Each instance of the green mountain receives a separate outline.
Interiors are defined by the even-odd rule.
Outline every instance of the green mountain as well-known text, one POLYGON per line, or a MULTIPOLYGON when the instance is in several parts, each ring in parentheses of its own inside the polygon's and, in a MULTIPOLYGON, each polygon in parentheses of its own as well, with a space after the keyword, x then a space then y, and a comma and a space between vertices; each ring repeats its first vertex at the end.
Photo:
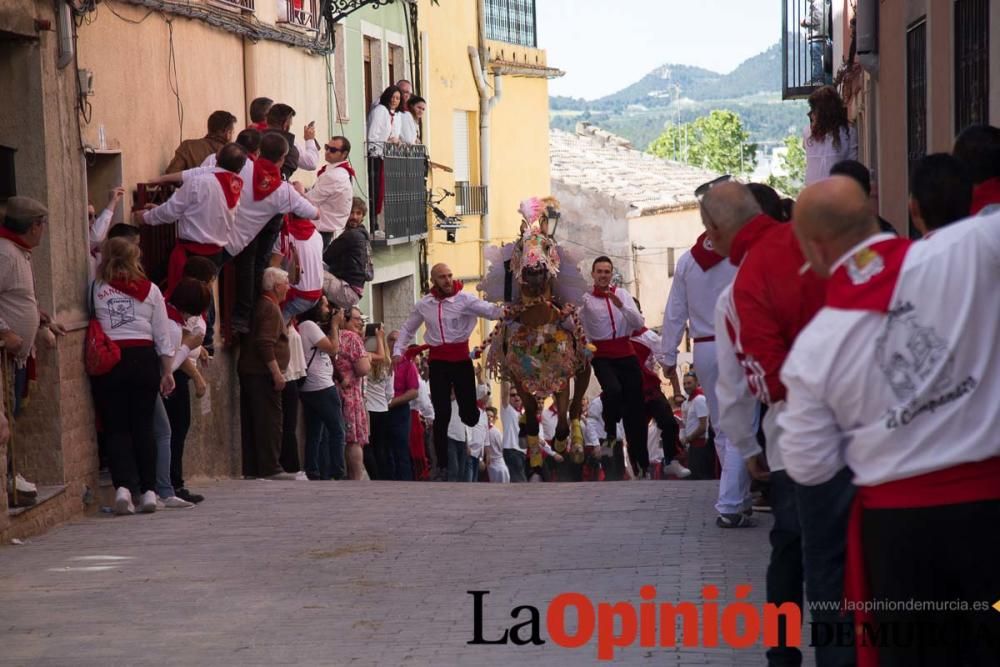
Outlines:
POLYGON ((661 133, 664 126, 671 123, 686 123, 715 109, 728 109, 740 114, 753 140, 762 143, 777 143, 789 134, 800 132, 806 121, 806 107, 804 102, 782 102, 780 98, 781 84, 781 48, 779 43, 745 61, 728 74, 721 74, 697 67, 673 64, 663 65, 648 73, 638 81, 615 93, 592 101, 566 97, 551 97, 550 106, 552 127, 572 131, 577 121, 587 120, 607 130, 628 138, 638 147, 644 148, 661 133))

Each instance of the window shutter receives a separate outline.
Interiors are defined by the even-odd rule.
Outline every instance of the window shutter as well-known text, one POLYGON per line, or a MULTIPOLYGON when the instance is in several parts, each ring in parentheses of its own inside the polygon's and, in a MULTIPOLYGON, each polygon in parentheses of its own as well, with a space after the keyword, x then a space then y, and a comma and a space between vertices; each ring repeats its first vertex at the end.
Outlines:
POLYGON ((453 120, 454 152, 454 178, 456 182, 470 182, 470 162, 469 115, 467 111, 455 110, 453 120))

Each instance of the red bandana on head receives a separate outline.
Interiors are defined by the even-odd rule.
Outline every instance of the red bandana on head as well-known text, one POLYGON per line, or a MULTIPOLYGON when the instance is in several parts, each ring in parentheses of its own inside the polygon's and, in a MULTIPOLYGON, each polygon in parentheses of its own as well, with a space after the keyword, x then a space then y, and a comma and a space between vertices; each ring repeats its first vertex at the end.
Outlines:
POLYGON ((253 195, 254 201, 259 201, 265 198, 275 191, 281 184, 281 177, 279 169, 276 164, 262 157, 254 161, 253 172, 253 195))
POLYGON ((243 185, 243 180, 239 175, 228 171, 222 171, 214 173, 221 186, 226 198, 227 206, 231 209, 237 205, 243 185))
POLYGON ((867 310, 884 313, 888 311, 906 254, 912 244, 909 239, 893 238, 871 244, 857 251, 834 272, 827 285, 827 294, 826 305, 833 308, 856 310, 867 310))
POLYGON ((454 280, 452 284, 452 291, 450 294, 446 295, 441 292, 436 285, 432 288, 430 293, 438 300, 444 300, 458 294, 463 288, 462 282, 458 280, 454 280))
POLYGON ((703 232, 698 238, 690 251, 694 259, 701 269, 706 272, 724 260, 724 257, 714 252, 711 240, 707 237, 707 233, 703 232))
POLYGON ((175 322, 183 327, 185 323, 185 319, 179 310, 171 303, 167 303, 166 308, 167 314, 169 319, 175 322))
POLYGON ((145 301, 151 289, 152 284, 149 280, 143 279, 129 281, 113 280, 108 283, 112 288, 133 298, 141 302, 145 301))

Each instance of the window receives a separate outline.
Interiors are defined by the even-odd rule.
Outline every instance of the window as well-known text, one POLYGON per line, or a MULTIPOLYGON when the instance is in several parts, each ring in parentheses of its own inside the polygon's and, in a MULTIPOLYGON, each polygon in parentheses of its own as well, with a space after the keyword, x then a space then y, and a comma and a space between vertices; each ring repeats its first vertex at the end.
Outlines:
POLYGON ((919 159, 926 155, 927 143, 927 64, 926 41, 926 21, 922 20, 907 31, 906 44, 906 60, 907 70, 906 81, 908 173, 919 159))
POLYGON ((377 41, 369 37, 364 37, 364 49, 363 53, 364 71, 365 111, 366 114, 372 107, 375 100, 373 96, 373 86, 374 82, 373 69, 373 51, 376 47, 377 41))
POLYGON ((406 67, 403 48, 397 45, 389 44, 388 51, 388 81, 389 85, 393 85, 401 79, 407 78, 406 67))
POLYGON ((255 7, 255 0, 212 0, 217 4, 241 10, 253 12, 255 7))
POLYGON ((487 39, 505 42, 530 47, 537 47, 535 0, 485 0, 485 18, 487 39))
POLYGON ((319 17, 318 10, 319 0, 279 0, 279 16, 278 23, 284 23, 312 30, 317 30, 319 26, 319 17), (282 13, 280 4, 284 4, 284 10, 282 13))
POLYGON ((350 118, 349 93, 347 73, 347 48, 346 33, 343 24, 338 22, 334 27, 335 50, 333 56, 333 66, 334 70, 332 78, 334 83, 334 90, 337 118, 338 122, 348 122, 350 118))
POLYGON ((970 125, 988 123, 989 75, 989 3, 985 0, 956 0, 954 17, 955 23, 955 130, 957 134, 970 125))
POLYGON ((454 178, 456 182, 470 182, 470 157, 469 112, 462 110, 455 110, 453 120, 454 156, 454 178))

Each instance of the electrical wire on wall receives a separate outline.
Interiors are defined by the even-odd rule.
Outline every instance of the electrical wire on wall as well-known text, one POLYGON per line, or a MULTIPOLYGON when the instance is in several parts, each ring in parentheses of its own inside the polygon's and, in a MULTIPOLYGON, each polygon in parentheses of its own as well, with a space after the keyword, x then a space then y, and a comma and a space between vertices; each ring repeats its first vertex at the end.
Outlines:
POLYGON ((179 92, 179 82, 178 78, 176 54, 173 37, 173 19, 169 18, 164 18, 168 29, 169 56, 168 57, 168 85, 175 96, 177 113, 179 126, 179 142, 183 141, 184 137, 183 130, 184 117, 183 104, 179 92))

